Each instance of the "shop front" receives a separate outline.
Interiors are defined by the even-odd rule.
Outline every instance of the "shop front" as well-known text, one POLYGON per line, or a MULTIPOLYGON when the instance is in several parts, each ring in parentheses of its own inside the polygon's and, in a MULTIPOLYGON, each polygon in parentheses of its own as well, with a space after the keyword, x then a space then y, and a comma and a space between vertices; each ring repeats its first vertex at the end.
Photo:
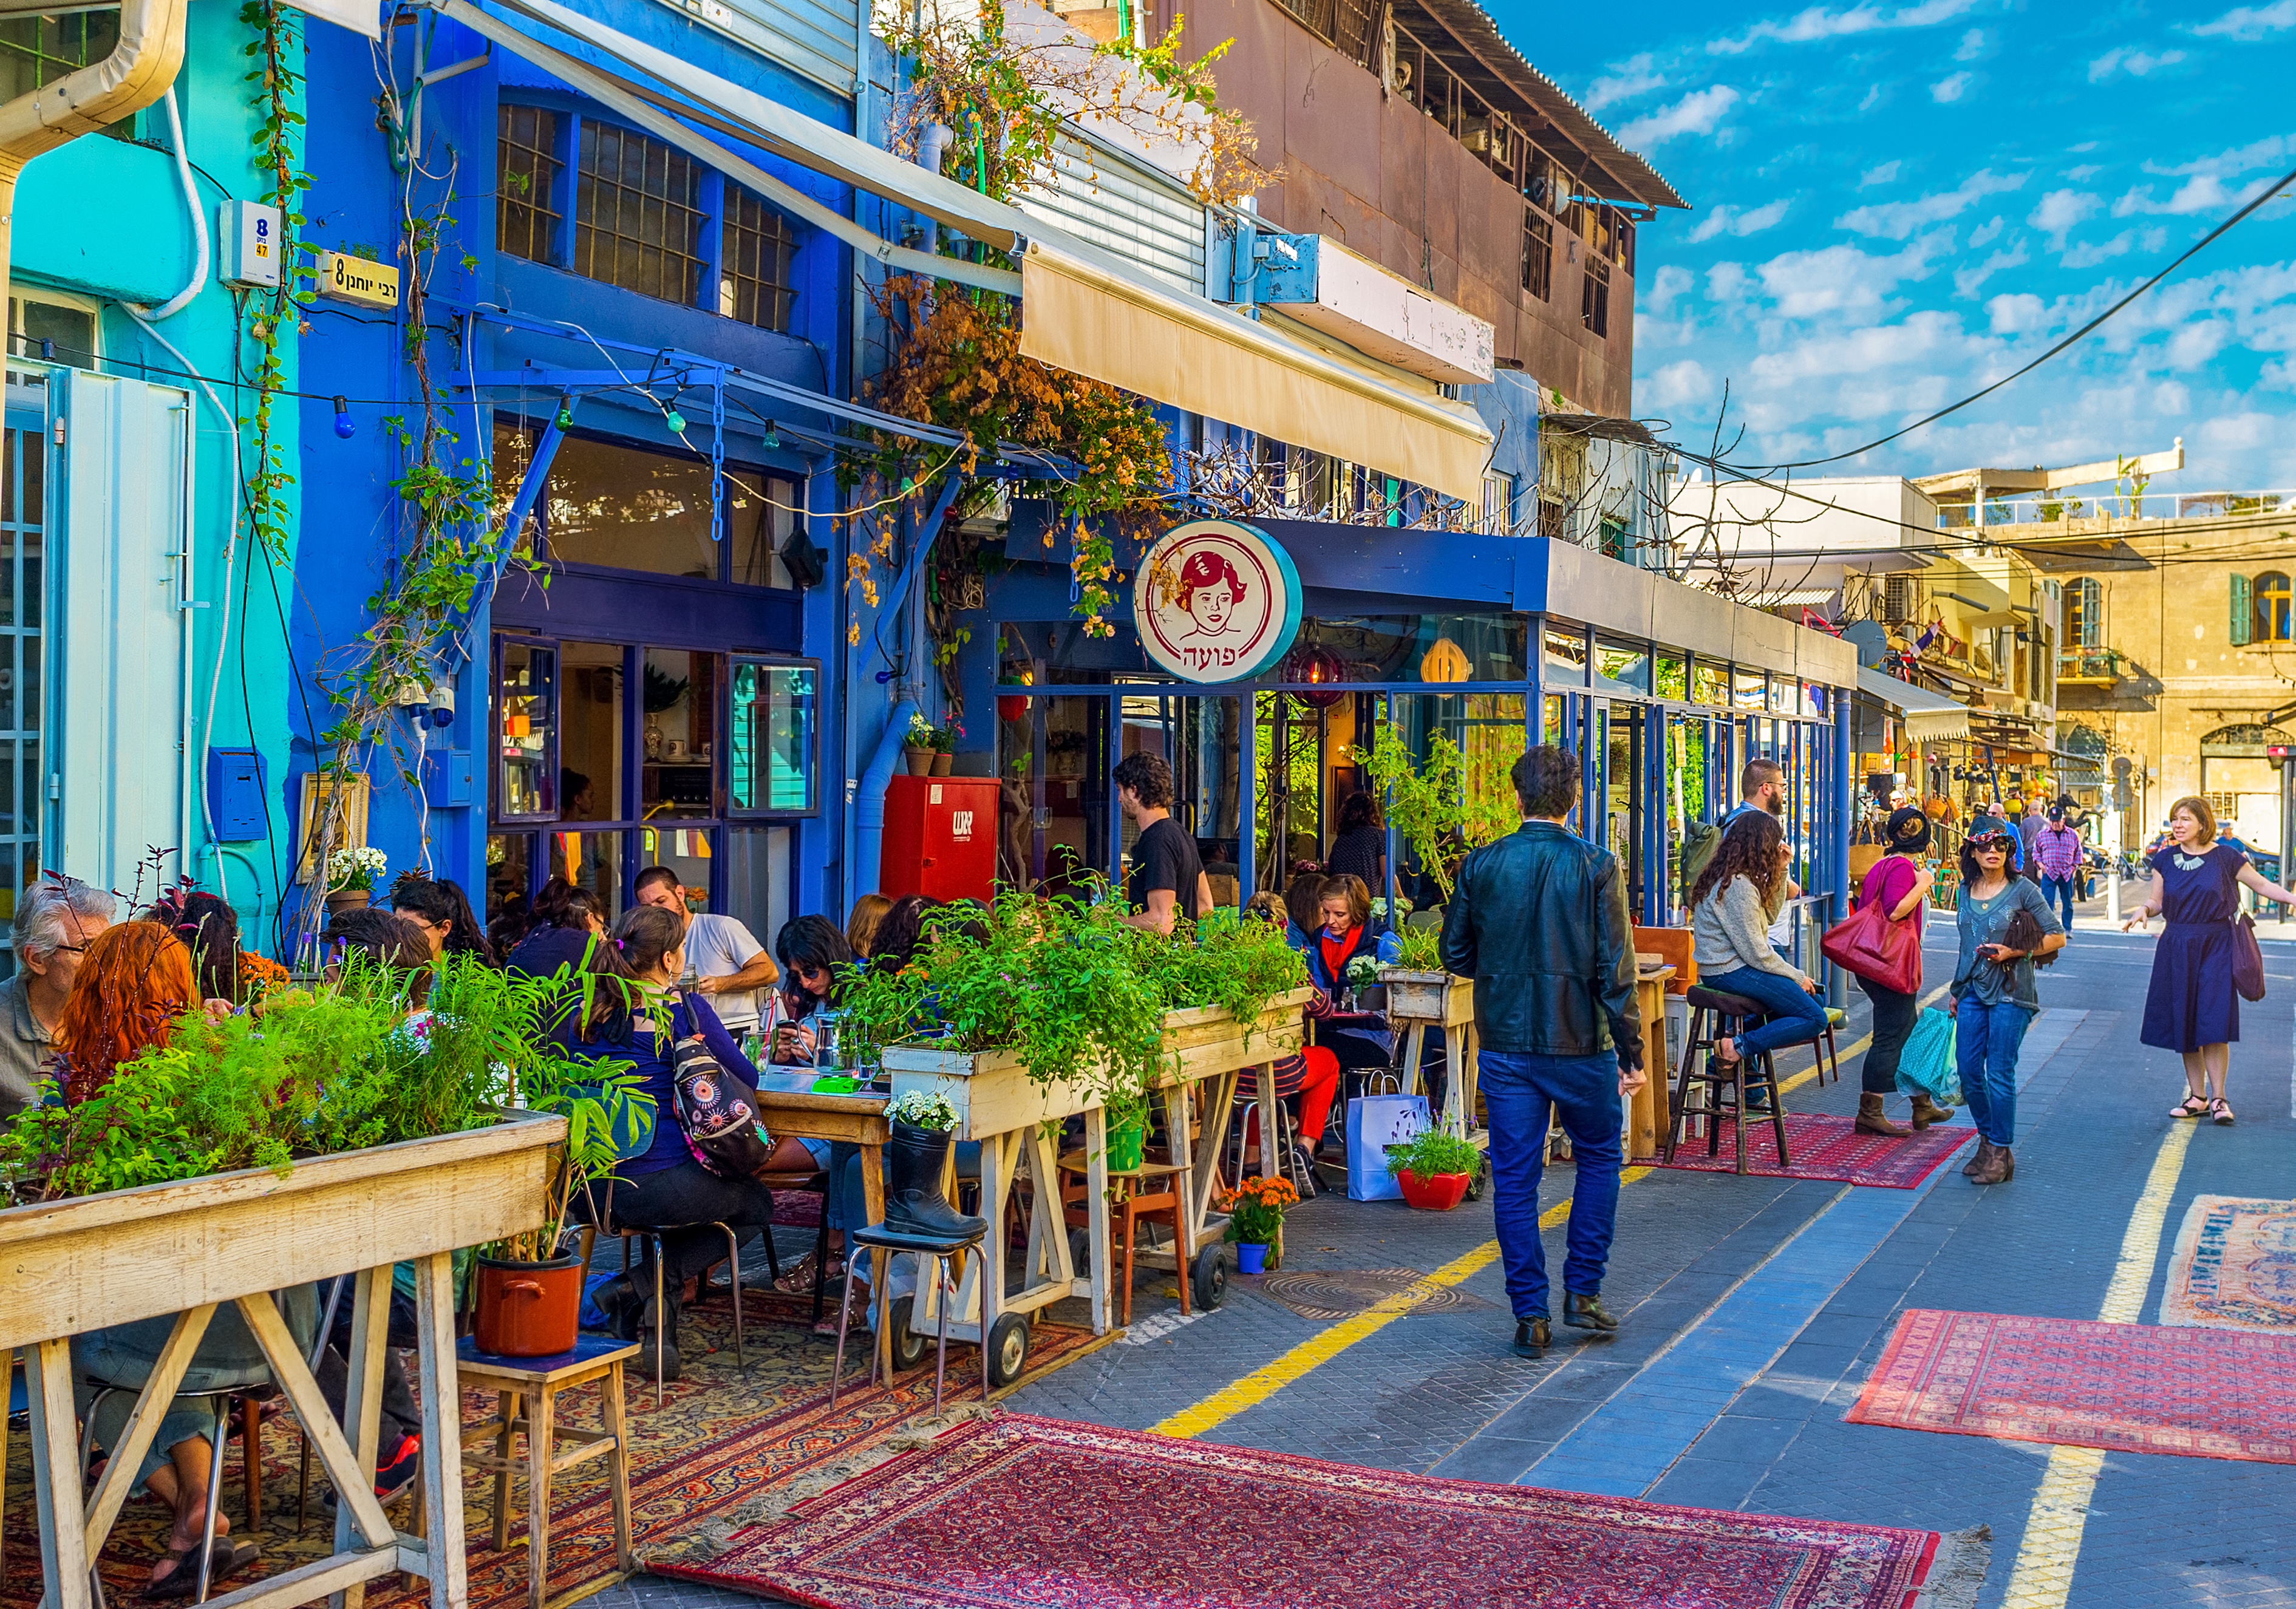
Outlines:
MULTIPOLYGON (((1232 903, 1329 862, 1354 793, 1381 795, 1365 766, 1380 732, 1391 732, 1424 776, 1431 764, 1454 763, 1464 817, 1446 856, 1512 830, 1517 820, 1508 769, 1530 741, 1559 742, 1581 754, 1587 787, 1576 827, 1620 857, 1638 922, 1682 925, 1677 854, 1688 828, 1734 803, 1736 768, 1756 754, 1776 759, 1788 776, 1787 830, 1803 886, 1829 897, 1841 888, 1848 814, 1847 693, 1857 670, 1851 646, 1562 542, 1265 520, 1251 526, 1297 579, 1296 628, 1245 650, 1254 669, 1189 663, 1189 639, 1208 636, 1201 617, 1281 612, 1252 595, 1285 579, 1198 559, 1173 564, 1169 537, 1145 554, 1128 617, 1098 636, 1069 615, 1066 571, 1040 564, 1012 564, 989 583, 987 604, 997 628, 964 663, 967 708, 996 707, 994 771, 1003 780, 999 874, 1024 885, 1086 871, 1121 876, 1130 833, 1105 779, 1119 759, 1144 751, 1162 754, 1175 768, 1177 817, 1193 833, 1219 899, 1232 903)), ((1382 871, 1386 887, 1423 907, 1439 896, 1423 858, 1389 822, 1382 871)), ((1042 550, 1016 528, 1010 551, 1042 550)))

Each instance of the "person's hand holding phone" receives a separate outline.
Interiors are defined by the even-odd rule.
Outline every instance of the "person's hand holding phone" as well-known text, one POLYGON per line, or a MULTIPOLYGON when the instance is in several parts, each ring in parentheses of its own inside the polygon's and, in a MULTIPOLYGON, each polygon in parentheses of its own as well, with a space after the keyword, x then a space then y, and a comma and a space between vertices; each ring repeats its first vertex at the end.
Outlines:
POLYGON ((775 1029, 774 1060, 782 1063, 809 1063, 814 1059, 816 1051, 816 1038, 812 1030, 802 1024, 783 1022, 775 1029))

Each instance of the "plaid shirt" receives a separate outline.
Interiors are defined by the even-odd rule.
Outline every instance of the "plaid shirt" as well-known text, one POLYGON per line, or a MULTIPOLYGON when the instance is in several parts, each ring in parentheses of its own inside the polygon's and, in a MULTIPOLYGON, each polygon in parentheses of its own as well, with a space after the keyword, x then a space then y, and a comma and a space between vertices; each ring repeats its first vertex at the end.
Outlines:
POLYGON ((2081 858, 2081 841, 2079 833, 2071 827, 2046 826, 2037 836, 2036 850, 2040 872, 2046 877, 2069 880, 2078 873, 2081 858))

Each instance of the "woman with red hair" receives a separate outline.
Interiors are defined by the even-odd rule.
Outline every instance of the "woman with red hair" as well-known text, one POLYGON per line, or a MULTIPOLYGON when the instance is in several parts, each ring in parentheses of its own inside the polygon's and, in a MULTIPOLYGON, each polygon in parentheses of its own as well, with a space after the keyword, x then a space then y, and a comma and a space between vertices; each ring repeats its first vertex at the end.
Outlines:
POLYGON ((117 1068, 135 1060, 148 1046, 167 1045, 176 1020, 195 999, 191 951, 168 926, 140 920, 108 928, 89 943, 56 1028, 56 1072, 67 1104, 82 1102, 109 1082, 117 1068))

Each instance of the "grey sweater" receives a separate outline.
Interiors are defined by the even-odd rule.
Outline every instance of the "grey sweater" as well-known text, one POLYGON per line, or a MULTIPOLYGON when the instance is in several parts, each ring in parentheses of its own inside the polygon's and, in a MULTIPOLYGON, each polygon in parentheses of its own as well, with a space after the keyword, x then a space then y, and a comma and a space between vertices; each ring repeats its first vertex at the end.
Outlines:
POLYGON ((1752 880, 1741 874, 1710 894, 1693 912, 1693 961, 1702 977, 1751 966, 1801 982, 1805 975, 1777 955, 1767 938, 1772 919, 1752 880))

